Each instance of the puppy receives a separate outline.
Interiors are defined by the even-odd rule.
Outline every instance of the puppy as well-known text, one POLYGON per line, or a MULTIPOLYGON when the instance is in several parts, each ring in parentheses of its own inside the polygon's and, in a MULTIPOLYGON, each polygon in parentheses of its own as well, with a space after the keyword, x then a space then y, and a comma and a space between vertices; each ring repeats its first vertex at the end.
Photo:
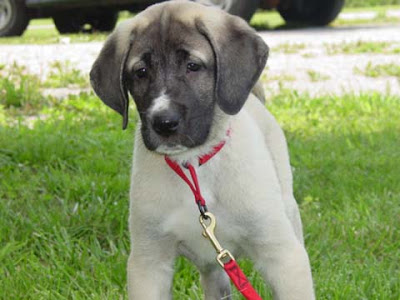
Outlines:
POLYGON ((242 20, 217 9, 186 1, 175 1, 155 5, 122 24, 110 35, 93 66, 90 75, 93 88, 104 103, 122 115, 124 129, 128 121, 128 92, 133 96, 140 117, 135 138, 130 195, 130 230, 132 246, 128 264, 128 290, 130 300, 171 299, 171 289, 174 262, 177 256, 184 255, 199 268, 205 299, 231 299, 229 278, 215 261, 215 253, 207 239, 201 237, 202 229, 198 222, 199 213, 190 189, 166 164, 164 155, 179 164, 190 163, 195 166, 202 192, 209 209, 216 216, 218 223, 217 235, 219 240, 236 258, 245 257, 252 259, 265 280, 272 288, 275 299, 314 299, 312 280, 308 257, 303 242, 302 227, 298 209, 292 190, 292 178, 285 138, 278 124, 256 96, 251 92, 266 63, 268 48, 260 37, 242 20), (202 167, 197 167, 199 157, 208 153, 222 141, 226 145, 202 167))

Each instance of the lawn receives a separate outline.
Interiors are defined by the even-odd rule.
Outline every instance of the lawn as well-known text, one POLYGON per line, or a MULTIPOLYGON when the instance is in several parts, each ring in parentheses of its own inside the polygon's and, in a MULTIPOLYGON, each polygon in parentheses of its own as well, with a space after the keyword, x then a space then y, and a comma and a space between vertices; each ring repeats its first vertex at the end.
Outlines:
MULTIPOLYGON (((69 96, 61 100, 41 95, 41 87, 48 86, 31 75, 16 71, 12 82, 4 75, 0 77, 0 272, 1 281, 0 299, 126 299, 126 262, 129 251, 128 230, 127 226, 129 178, 135 122, 130 123, 128 130, 122 132, 120 117, 107 108, 91 93, 69 96), (19 86, 14 82, 30 82, 19 86)), ((400 235, 399 231, 400 199, 400 97, 378 94, 331 96, 313 98, 290 90, 282 90, 271 98, 267 106, 279 120, 287 134, 295 180, 295 194, 300 206, 318 299, 400 299, 400 235)), ((174 299, 201 299, 198 274, 193 266, 183 259, 176 261, 176 273, 174 281, 174 299)), ((242 265, 264 299, 270 299, 268 289, 246 260, 242 265)), ((55 85, 63 79, 55 77, 50 85, 55 85)), ((78 75, 72 71, 71 76, 80 80, 78 75)), ((137 118, 133 107, 131 119, 137 118)), ((236 292, 234 299, 240 299, 236 292)))

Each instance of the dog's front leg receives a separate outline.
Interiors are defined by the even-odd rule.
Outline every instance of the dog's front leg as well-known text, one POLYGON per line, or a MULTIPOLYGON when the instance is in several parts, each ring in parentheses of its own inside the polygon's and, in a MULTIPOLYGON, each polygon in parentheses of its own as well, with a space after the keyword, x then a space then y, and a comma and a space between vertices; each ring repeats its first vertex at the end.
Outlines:
POLYGON ((170 241, 160 240, 153 240, 151 241, 139 239, 134 239, 131 253, 128 262, 128 292, 130 300, 155 300, 172 299, 171 288, 173 276, 174 262, 176 255, 176 249, 170 241))
POLYGON ((230 282, 229 278, 222 268, 221 269, 219 265, 215 265, 215 266, 203 269, 200 268, 201 279, 201 283, 204 291, 204 299, 207 300, 221 300, 219 299, 229 300, 231 299, 230 294, 231 296, 230 282))
POLYGON ((271 285, 275 299, 282 300, 315 300, 311 271, 307 252, 302 244, 295 235, 294 231, 288 219, 278 219, 274 224, 270 224, 263 236, 253 243, 248 246, 252 247, 249 251, 251 257, 264 278, 271 285))

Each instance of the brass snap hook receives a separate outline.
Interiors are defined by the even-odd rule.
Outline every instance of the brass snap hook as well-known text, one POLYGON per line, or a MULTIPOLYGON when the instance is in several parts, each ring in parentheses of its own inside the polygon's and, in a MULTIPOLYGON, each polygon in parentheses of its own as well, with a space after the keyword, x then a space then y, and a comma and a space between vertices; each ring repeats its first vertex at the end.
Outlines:
POLYGON ((212 213, 208 212, 207 211, 204 215, 200 215, 199 219, 200 223, 204 229, 203 233, 202 233, 204 237, 208 238, 211 242, 213 246, 218 254, 222 252, 224 250, 218 241, 215 235, 216 222, 216 218, 215 217, 212 213))
POLYGON ((217 258, 218 263, 223 267, 224 267, 224 262, 222 261, 228 258, 234 260, 234 258, 230 252, 222 247, 217 239, 215 235, 216 224, 216 220, 215 216, 211 213, 209 212, 205 212, 204 214, 200 215, 199 219, 200 223, 204 229, 203 233, 202 234, 204 237, 209 239, 216 251, 218 255, 217 258))

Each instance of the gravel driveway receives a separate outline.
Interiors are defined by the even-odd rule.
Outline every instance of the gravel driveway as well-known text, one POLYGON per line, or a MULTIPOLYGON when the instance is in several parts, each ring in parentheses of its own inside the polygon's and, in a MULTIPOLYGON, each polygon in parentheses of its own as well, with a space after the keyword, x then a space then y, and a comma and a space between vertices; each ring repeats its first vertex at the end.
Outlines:
POLYGON ((266 77, 272 77, 272 82, 265 87, 273 91, 279 89, 279 80, 273 80, 280 77, 285 78, 292 77, 289 81, 281 80, 284 86, 301 91, 306 91, 313 95, 330 93, 339 94, 349 92, 374 91, 385 92, 389 91, 394 94, 400 94, 399 78, 393 77, 368 77, 358 74, 355 69, 364 70, 369 61, 374 65, 394 63, 400 66, 400 53, 396 54, 365 53, 361 54, 348 54, 338 53, 330 56, 326 50, 333 46, 348 43, 355 43, 359 41, 374 42, 387 42, 393 44, 400 50, 400 25, 390 26, 366 26, 339 28, 324 28, 304 29, 261 32, 261 35, 271 48, 266 77), (301 49, 296 53, 290 54, 279 51, 280 46, 285 43, 303 45, 305 49, 301 49), (326 78, 312 82, 309 72, 315 72, 326 78))
MULTIPOLYGON (((277 92, 281 86, 309 92, 313 94, 322 94, 331 93, 338 94, 351 91, 375 91, 396 93, 400 94, 399 78, 394 77, 366 77, 355 72, 355 68, 363 70, 368 63, 379 64, 400 64, 400 54, 358 54, 352 55, 340 53, 329 55, 326 50, 331 45, 337 45, 345 43, 361 41, 383 41, 396 44, 400 48, 400 25, 386 25, 384 26, 355 26, 343 28, 326 28, 264 31, 259 32, 271 49, 270 56, 265 74, 265 88, 271 92, 277 92), (290 46, 290 51, 281 50, 290 46), (314 73, 316 78, 311 78, 310 73, 314 73)), ((0 45, 0 64, 10 64, 14 62, 26 66, 29 71, 45 77, 49 70, 49 65, 56 60, 69 60, 73 66, 81 70, 84 74, 88 73, 93 62, 103 43, 93 42, 91 43, 71 44, 33 45, 0 45)))

